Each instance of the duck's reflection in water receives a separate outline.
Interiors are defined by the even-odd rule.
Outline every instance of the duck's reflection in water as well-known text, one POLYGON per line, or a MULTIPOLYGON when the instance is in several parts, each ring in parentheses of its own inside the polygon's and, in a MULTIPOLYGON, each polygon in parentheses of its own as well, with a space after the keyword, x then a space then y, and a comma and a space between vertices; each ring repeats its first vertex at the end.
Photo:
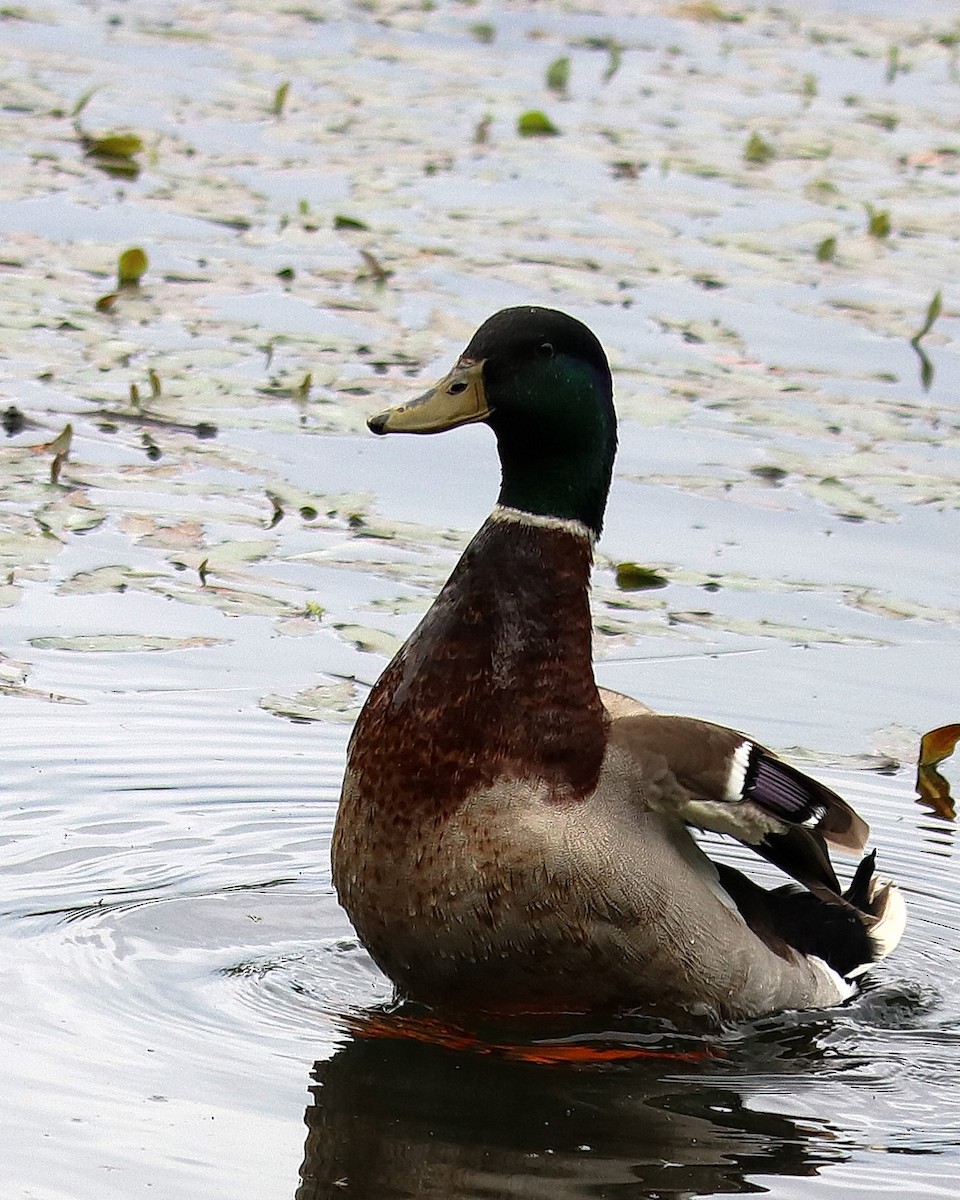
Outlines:
MULTIPOLYGON (((638 1057, 597 1063, 528 1061, 534 1047, 460 1048, 448 1037, 445 1044, 356 1033, 330 1060, 316 1064, 313 1103, 306 1111, 307 1136, 297 1200, 338 1198, 444 1200, 518 1198, 615 1197, 619 1200, 765 1192, 754 1176, 812 1176, 824 1163, 842 1161, 847 1156, 828 1124, 803 1122, 745 1106, 746 1094, 729 1086, 705 1042, 678 1038, 675 1044, 641 1046, 638 1057)), ((577 1059, 576 1046, 561 1040, 557 1057, 577 1059)))

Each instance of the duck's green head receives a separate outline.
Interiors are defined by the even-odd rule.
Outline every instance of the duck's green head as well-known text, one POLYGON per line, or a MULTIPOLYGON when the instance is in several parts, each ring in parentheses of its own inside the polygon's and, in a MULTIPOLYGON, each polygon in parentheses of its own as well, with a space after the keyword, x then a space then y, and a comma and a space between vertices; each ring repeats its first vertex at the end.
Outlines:
POLYGON ((537 515, 580 521, 599 535, 611 476, 617 439, 610 370, 600 342, 585 325, 560 311, 525 306, 501 310, 482 325, 451 372, 420 398, 371 418, 367 424, 374 433, 433 433, 476 421, 488 424, 496 434, 502 469, 501 504, 537 515))

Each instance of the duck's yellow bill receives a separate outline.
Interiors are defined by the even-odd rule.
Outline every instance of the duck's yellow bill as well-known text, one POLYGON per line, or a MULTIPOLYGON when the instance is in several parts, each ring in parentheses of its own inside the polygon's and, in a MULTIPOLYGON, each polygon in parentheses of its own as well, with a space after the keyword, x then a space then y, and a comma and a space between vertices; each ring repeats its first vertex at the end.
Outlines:
POLYGON ((460 362, 435 386, 416 399, 369 418, 367 423, 372 432, 379 434, 398 432, 425 434, 443 431, 468 423, 481 421, 490 414, 482 377, 483 362, 460 362))

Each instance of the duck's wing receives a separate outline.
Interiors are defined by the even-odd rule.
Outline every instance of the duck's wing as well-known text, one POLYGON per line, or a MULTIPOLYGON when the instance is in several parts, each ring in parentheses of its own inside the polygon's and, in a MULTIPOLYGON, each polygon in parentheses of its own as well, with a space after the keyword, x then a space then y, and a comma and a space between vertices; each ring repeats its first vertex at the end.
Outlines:
POLYGON ((838 794, 777 757, 774 753, 735 730, 696 719, 639 712, 612 716, 610 741, 627 753, 635 766, 637 783, 648 806, 672 812, 689 825, 734 836, 813 891, 840 894, 841 889, 829 858, 826 843, 859 853, 864 848, 870 828, 838 794))

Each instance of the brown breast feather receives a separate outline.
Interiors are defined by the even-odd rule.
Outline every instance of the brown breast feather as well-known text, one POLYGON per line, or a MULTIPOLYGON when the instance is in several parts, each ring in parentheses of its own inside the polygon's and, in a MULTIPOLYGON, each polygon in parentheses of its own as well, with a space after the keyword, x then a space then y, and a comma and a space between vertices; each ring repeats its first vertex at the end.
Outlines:
POLYGON ((605 748, 608 723, 592 672, 588 587, 592 548, 587 540, 569 532, 522 523, 490 520, 475 536, 431 609, 376 684, 359 719, 351 743, 348 768, 365 800, 388 808, 438 814, 503 776, 543 778, 556 789, 558 799, 580 799, 595 788, 605 748))

